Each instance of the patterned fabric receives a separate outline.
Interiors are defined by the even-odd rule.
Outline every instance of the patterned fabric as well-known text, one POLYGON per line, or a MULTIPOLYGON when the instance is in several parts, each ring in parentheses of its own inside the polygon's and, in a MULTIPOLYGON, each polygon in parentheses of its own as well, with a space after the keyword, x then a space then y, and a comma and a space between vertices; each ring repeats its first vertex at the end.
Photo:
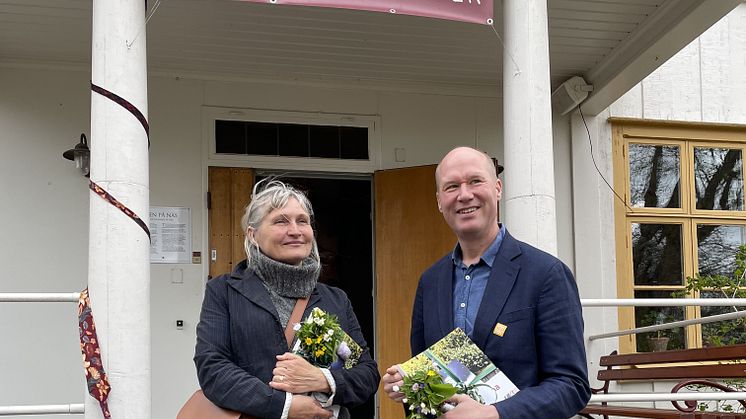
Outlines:
POLYGON ((89 188, 100 197, 113 205, 129 217, 142 228, 150 240, 151 238, 151 234, 149 228, 141 218, 130 209, 93 181, 89 180, 89 188))
MULTIPOLYGON (((124 108, 132 114, 142 125, 148 139, 148 148, 150 147, 149 132, 149 125, 147 120, 140 110, 136 108, 133 104, 120 96, 104 88, 91 83, 91 90, 111 100, 124 108)), ((131 210, 92 180, 89 183, 89 188, 102 198, 122 211, 140 226, 145 232, 150 239, 150 232, 148 227, 142 219, 131 210)))
POLYGON ((149 132, 149 125, 147 120, 143 114, 131 103, 125 99, 114 93, 92 83, 91 84, 91 90, 109 99, 123 107, 139 120, 143 127, 148 138, 148 144, 150 147, 149 132))
POLYGON ((98 401, 105 419, 111 419, 107 401, 109 393, 111 388, 108 381, 103 365, 95 325, 92 314, 88 291, 88 287, 80 293, 78 310, 80 342, 88 390, 89 394, 98 401))

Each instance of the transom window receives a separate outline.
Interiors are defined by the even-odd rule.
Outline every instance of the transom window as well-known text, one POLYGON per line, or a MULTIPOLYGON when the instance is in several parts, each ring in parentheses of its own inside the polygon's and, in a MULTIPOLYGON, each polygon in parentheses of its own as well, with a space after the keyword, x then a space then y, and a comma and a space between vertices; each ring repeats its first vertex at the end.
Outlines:
MULTIPOLYGON (((612 118, 614 136, 615 188, 624 197, 624 203, 616 202, 618 285, 620 298, 725 298, 720 291, 713 289, 687 289, 688 278, 710 275, 734 276, 738 247, 746 243, 746 212, 744 206, 744 179, 743 160, 746 149, 746 128, 711 124, 691 125, 669 122, 655 123, 612 118)), ((746 343, 746 330, 730 331, 726 339, 712 339, 721 331, 719 322, 664 331, 640 334, 620 339, 621 349, 627 352, 657 350, 661 338, 666 338, 666 349, 679 349, 727 343, 746 343)), ((733 311, 733 307, 670 307, 620 308, 620 325, 625 329, 705 316, 733 311)))

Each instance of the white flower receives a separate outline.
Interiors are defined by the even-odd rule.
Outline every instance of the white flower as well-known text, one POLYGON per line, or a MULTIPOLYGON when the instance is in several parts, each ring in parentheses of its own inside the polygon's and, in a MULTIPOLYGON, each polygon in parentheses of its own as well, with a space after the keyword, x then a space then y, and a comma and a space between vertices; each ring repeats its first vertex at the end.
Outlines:
POLYGON ((407 398, 403 398, 402 401, 404 403, 408 403, 408 399, 407 398))
POLYGON ((299 323, 295 323, 293 327, 294 332, 295 331, 299 331, 301 327, 301 324, 299 323))
POLYGON ((305 321, 306 324, 310 324, 314 321, 313 320, 312 316, 309 316, 305 321))
POLYGON ((315 324, 322 326, 324 323, 324 319, 322 318, 315 318, 314 321, 315 324))
POLYGON ((427 409, 427 407, 423 401, 421 404, 422 405, 420 405, 422 409, 427 409))
POLYGON ((399 386, 395 385, 392 388, 392 390, 395 392, 399 392, 400 388, 399 386))

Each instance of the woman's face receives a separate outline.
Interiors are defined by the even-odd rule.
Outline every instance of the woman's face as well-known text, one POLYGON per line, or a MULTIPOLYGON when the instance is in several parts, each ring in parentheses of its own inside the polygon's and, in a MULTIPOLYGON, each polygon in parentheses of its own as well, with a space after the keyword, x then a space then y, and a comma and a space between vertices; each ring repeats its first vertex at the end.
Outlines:
POLYGON ((310 216, 295 198, 290 198, 284 208, 274 209, 265 216, 257 230, 249 229, 249 234, 254 240, 265 255, 275 260, 289 264, 296 265, 309 256, 311 252, 313 240, 313 232, 310 222, 310 216))

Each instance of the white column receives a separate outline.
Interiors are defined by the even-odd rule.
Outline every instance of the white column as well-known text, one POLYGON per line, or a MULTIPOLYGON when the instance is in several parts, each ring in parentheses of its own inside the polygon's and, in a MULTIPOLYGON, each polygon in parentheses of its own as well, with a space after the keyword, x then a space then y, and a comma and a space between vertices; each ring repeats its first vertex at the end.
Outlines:
MULTIPOLYGON (((89 261, 89 285, 91 305, 102 352, 102 360, 112 388, 108 399, 112 417, 116 419, 149 419, 151 415, 150 298, 149 240, 142 228, 118 209, 91 192, 90 203, 89 261)), ((91 92, 91 179, 148 223, 149 206, 148 141, 142 124, 125 108, 98 93, 91 92)), ((91 82, 114 93, 130 102, 147 117, 147 97, 145 17, 144 0, 93 0, 92 67, 91 82)), ((103 417, 96 401, 86 395, 85 418, 90 419, 103 417)))
POLYGON ((503 0, 503 10, 505 47, 503 57, 504 162, 505 168, 503 196, 506 226, 516 237, 552 254, 557 255, 557 236, 551 115, 551 103, 547 8, 547 0, 503 0))

